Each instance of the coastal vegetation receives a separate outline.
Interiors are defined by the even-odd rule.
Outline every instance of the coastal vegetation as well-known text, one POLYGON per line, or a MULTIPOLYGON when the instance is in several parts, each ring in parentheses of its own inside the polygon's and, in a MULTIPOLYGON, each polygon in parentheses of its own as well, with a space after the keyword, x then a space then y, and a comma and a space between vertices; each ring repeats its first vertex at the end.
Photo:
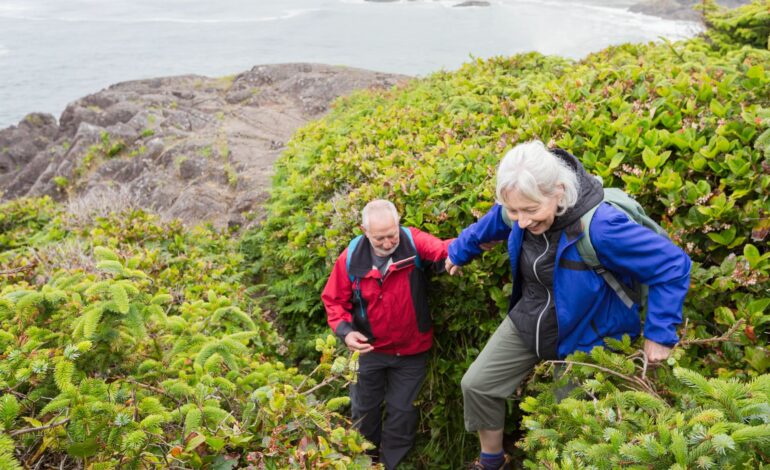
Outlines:
MULTIPOLYGON (((685 42, 612 46, 577 62, 533 53, 474 61, 453 72, 441 72, 386 90, 368 90, 338 100, 329 115, 298 130, 278 164, 264 223, 242 235, 205 227, 192 229, 136 209, 120 213, 74 214, 47 199, 22 199, 0 205, 0 468, 368 468, 367 444, 346 419, 346 385, 354 376, 356 359, 338 346, 326 327, 319 295, 332 264, 357 229, 360 208, 375 196, 394 200, 407 224, 450 239, 493 204, 494 171, 501 155, 516 143, 537 138, 575 153, 590 171, 635 196, 695 261, 680 343, 669 362, 653 368, 638 354, 639 344, 628 338, 566 359, 566 375, 554 382, 551 362, 510 402, 510 449, 527 468, 763 468, 770 458, 770 252, 767 247, 770 219, 770 1, 757 1, 732 12, 710 11, 707 34, 685 42), (578 385, 559 403, 554 393, 568 380, 578 385)), ((462 277, 434 276, 431 296, 436 342, 420 400, 422 432, 406 468, 457 468, 477 454, 476 439, 463 431, 460 378, 504 315, 511 287, 504 250, 498 247, 468 267, 462 277)), ((129 150, 106 138, 99 150, 105 158, 129 150)))

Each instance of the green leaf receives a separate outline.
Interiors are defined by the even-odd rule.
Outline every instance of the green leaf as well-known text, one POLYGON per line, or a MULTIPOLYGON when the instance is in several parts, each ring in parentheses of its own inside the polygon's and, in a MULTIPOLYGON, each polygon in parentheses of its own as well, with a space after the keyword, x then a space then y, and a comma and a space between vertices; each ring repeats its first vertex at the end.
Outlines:
POLYGON ((71 445, 67 447, 67 452, 70 456, 78 458, 83 458, 90 457, 97 454, 101 447, 99 443, 96 438, 90 438, 80 442, 71 445))
POLYGON ((716 243, 726 246, 731 244, 735 239, 737 233, 737 229, 733 226, 726 230, 721 232, 717 233, 712 232, 707 234, 710 239, 716 243))
POLYGON ((207 444, 213 451, 218 452, 225 447, 226 443, 225 439, 220 438, 212 436, 204 438, 207 444))
POLYGON ((754 65, 746 72, 746 76, 751 79, 756 79, 763 80, 765 77, 765 72, 763 67, 759 65, 754 65))
POLYGON ((202 444, 207 440, 206 436, 201 434, 197 434, 189 440, 185 448, 186 451, 188 452, 192 451, 198 447, 202 444))
POLYGON ((721 104, 718 100, 712 99, 710 103, 709 108, 713 114, 721 118, 725 117, 727 112, 727 108, 721 104))
POLYGON ((752 269, 756 269, 759 265, 762 259, 758 250, 754 245, 750 244, 746 244, 744 247, 744 255, 749 264, 752 269))

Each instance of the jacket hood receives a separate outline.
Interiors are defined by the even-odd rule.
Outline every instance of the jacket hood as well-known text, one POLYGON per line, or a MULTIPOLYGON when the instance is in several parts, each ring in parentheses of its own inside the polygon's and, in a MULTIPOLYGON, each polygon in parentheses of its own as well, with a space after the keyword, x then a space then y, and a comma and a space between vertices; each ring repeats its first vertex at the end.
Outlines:
POLYGON ((604 199, 604 191, 601 181, 596 177, 587 173, 578 159, 573 155, 561 149, 556 148, 549 151, 565 163, 576 173, 577 177, 579 190, 577 203, 563 214, 555 218, 553 223, 548 231, 562 230, 578 222, 581 217, 592 208, 598 205, 604 199))

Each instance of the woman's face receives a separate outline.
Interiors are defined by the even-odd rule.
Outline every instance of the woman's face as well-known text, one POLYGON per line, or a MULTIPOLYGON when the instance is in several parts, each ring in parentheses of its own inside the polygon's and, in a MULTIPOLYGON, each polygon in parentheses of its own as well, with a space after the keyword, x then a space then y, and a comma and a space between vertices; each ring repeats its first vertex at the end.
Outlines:
POLYGON ((534 201, 521 195, 518 190, 514 189, 504 193, 504 200, 503 207, 509 218, 513 221, 517 222, 521 229, 528 229, 533 235, 538 235, 547 231, 553 223, 558 209, 558 203, 563 193, 563 190, 558 190, 557 194, 540 202, 534 201))

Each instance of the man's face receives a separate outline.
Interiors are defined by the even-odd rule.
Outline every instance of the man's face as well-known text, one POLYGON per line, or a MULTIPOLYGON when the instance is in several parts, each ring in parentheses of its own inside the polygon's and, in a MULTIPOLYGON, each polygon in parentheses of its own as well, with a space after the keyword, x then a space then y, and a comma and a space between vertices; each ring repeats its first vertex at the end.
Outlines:
POLYGON ((369 225, 368 230, 364 227, 364 234, 369 239, 375 255, 381 257, 389 256, 395 251, 399 244, 399 227, 390 213, 385 212, 371 214, 368 221, 369 225))

